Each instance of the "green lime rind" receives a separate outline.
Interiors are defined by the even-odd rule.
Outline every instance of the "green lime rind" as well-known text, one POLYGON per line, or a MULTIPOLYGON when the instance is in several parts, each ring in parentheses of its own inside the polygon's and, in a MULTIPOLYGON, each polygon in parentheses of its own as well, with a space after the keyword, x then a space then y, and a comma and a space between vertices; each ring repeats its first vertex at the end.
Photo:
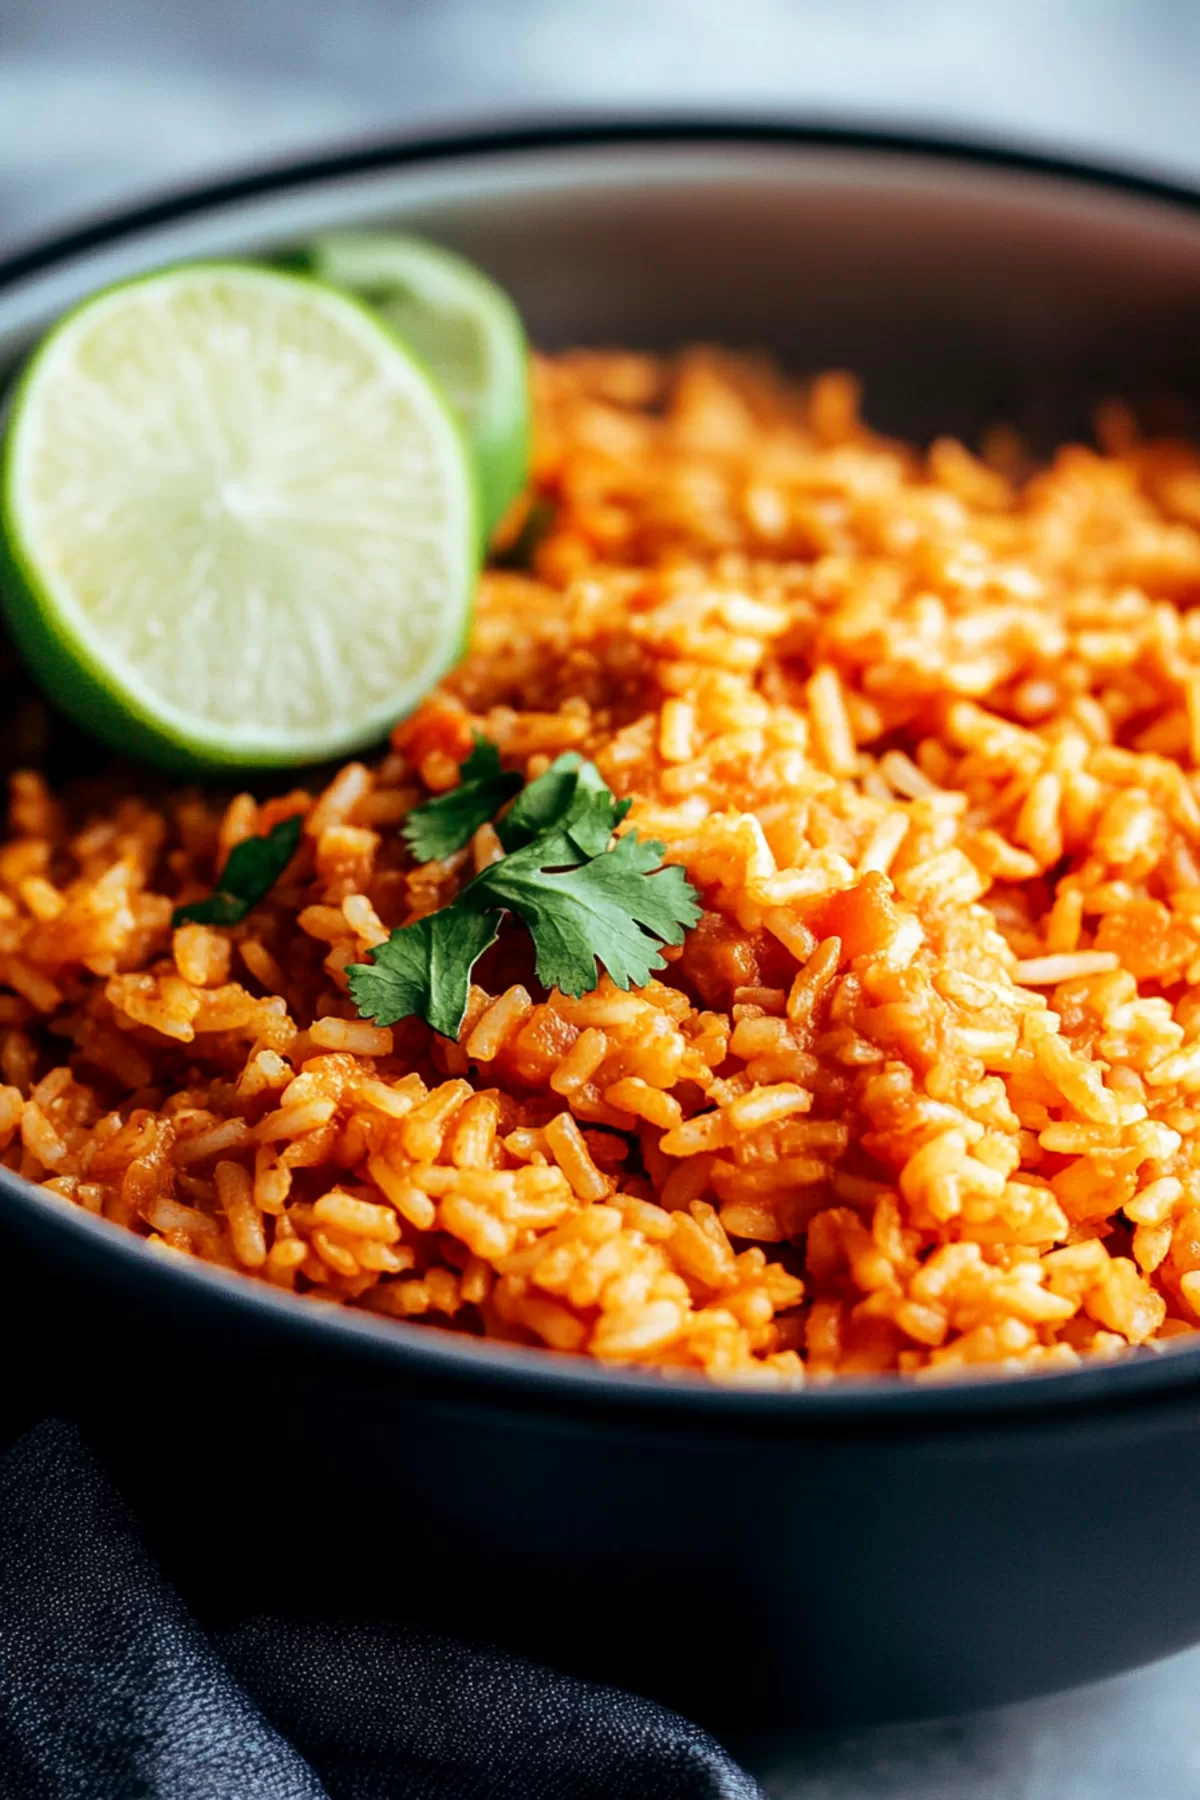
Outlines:
POLYGON ((477 465, 485 542, 527 484, 531 443, 528 346, 519 313, 506 292, 472 263, 442 246, 405 234, 343 233, 320 238, 299 255, 312 274, 355 295, 371 306, 428 366, 464 422, 477 465))
POLYGON ((32 354, 10 395, 0 453, 0 608, 23 656, 50 698, 76 721, 113 748, 180 773, 298 766, 335 758, 380 740, 460 658, 469 639, 480 557, 479 498, 473 461, 460 421, 423 364, 358 300, 305 274, 264 270, 254 265, 213 261, 155 271, 88 297, 60 320, 32 354), (43 377, 67 334, 95 307, 154 284, 208 274, 286 283, 368 326, 384 363, 400 368, 438 436, 439 466, 456 509, 457 577, 445 598, 445 626, 436 650, 408 680, 400 668, 386 704, 364 711, 350 700, 344 717, 281 733, 230 730, 198 715, 190 719, 146 691, 120 656, 108 657, 96 631, 83 630, 54 591, 54 583, 22 526, 18 492, 23 433, 43 377))

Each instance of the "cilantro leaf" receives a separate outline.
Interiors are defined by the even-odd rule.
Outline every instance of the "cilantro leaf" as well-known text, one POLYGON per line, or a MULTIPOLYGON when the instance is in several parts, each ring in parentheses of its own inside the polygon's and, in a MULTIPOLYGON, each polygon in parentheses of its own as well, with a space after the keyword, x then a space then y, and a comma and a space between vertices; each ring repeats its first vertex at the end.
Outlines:
POLYGON ((507 853, 523 847, 559 823, 568 808, 576 790, 581 759, 576 753, 568 752, 559 756, 539 778, 526 786, 497 827, 498 835, 507 853))
POLYGON ((616 800, 593 763, 587 760, 580 768, 575 793, 563 823, 563 829, 584 856, 597 856, 607 849, 618 825, 632 808, 632 798, 616 800))
POLYGON ((473 748, 461 767, 459 785, 409 812, 401 832, 420 862, 441 861, 468 844, 478 827, 492 819, 503 803, 523 786, 519 771, 503 772, 497 747, 477 732, 473 748))
MULTIPOLYGON (((527 786, 497 827, 503 847, 512 853, 534 842, 540 836, 556 829, 567 833, 580 856, 589 857, 605 851, 616 827, 629 811, 631 800, 616 801, 593 762, 583 760, 576 752, 560 754, 541 777, 527 786)), ((576 861, 576 857, 568 855, 566 862, 576 861)))
POLYGON ((393 931, 387 941, 372 952, 373 963, 351 965, 347 970, 351 994, 360 1014, 386 1027, 411 1014, 421 1017, 439 1034, 457 1041, 467 1003, 471 974, 477 959, 496 941, 501 917, 497 912, 484 912, 465 903, 462 895, 454 903, 408 926, 393 931))
POLYGON ((207 898, 176 908, 172 920, 173 927, 189 922, 225 926, 239 923, 264 899, 292 858, 299 843, 303 822, 300 814, 294 814, 281 821, 265 835, 246 838, 233 847, 214 890, 207 898))
POLYGON ((612 847, 575 867, 572 840, 566 829, 551 833, 485 869, 467 889, 472 903, 505 906, 522 917, 534 940, 538 979, 544 986, 577 997, 596 988, 599 962, 621 988, 646 985, 652 971, 662 967, 662 946, 683 943, 684 929, 698 922, 701 908, 682 868, 662 866, 664 844, 628 833, 612 847))
MULTIPOLYGON (((613 839, 632 802, 616 800, 594 764, 571 752, 558 757, 538 780, 527 785, 496 829, 507 855, 478 874, 448 907, 392 934, 367 963, 348 968, 350 990, 361 1015, 387 1026, 406 1016, 419 1015, 443 1036, 458 1039, 475 961, 496 941, 502 914, 513 913, 527 926, 533 940, 539 982, 576 997, 596 988, 601 964, 620 987, 642 986, 663 963, 663 946, 679 944, 701 915, 698 898, 681 867, 663 866, 664 844, 640 840, 635 832, 613 839)), ((503 780, 496 748, 478 739, 459 788, 409 816, 418 828, 408 839, 426 860, 458 848, 511 791, 496 797, 494 783, 503 780), (432 849, 424 833, 431 820, 434 828, 432 849), (445 802, 460 802, 457 820, 445 802)))

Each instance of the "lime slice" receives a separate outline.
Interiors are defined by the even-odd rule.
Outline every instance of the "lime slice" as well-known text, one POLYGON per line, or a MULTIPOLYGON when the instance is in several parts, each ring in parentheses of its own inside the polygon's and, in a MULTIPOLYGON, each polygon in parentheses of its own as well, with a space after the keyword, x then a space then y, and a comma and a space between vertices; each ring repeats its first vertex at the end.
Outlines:
POLYGON ((308 266, 321 279, 346 288, 371 305, 431 369, 463 422, 476 459, 480 485, 482 521, 487 540, 527 481, 530 432, 527 347, 519 315, 506 293, 466 259, 415 236, 347 234, 320 239, 307 253, 308 266))
POLYGON ((0 468, 0 592, 13 633, 53 699, 106 741, 168 765, 284 766, 332 757, 375 741, 449 668, 464 645, 476 582, 479 538, 474 474, 460 427, 427 371, 371 313, 350 297, 304 277, 233 264, 208 264, 163 271, 95 295, 55 327, 33 357, 14 396, 0 468))

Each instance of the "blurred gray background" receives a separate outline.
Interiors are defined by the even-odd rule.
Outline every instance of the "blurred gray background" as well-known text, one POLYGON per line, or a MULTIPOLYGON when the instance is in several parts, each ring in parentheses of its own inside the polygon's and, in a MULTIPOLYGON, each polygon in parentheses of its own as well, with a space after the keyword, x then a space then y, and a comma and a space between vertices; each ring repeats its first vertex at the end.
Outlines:
POLYGON ((1132 163, 1200 173, 1200 5, 1191 0, 310 0, 0 0, 0 240, 23 237, 121 196, 331 139, 345 139, 447 118, 621 103, 732 110, 754 107, 929 124, 1108 154, 1132 163))
MULTIPOLYGON (((706 0, 0 0, 0 246, 50 230, 81 214, 167 186, 298 150, 439 122, 626 106, 734 112, 752 110, 930 127, 1056 148, 1200 180, 1200 0, 706 0)), ((1200 1800, 1200 1649, 1139 1674, 1070 1696, 975 1717, 827 1740, 740 1746, 775 1800, 1200 1800)))

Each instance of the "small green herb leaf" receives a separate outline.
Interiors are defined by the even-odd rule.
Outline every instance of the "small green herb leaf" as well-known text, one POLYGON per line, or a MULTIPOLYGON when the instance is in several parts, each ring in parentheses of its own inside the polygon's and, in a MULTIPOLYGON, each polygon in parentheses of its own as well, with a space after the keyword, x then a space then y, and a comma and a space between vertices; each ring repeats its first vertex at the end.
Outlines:
POLYGON ((463 1021, 473 966, 497 938, 500 921, 499 912, 483 912, 468 904, 464 894, 451 905, 391 934, 388 940, 372 952, 373 963, 351 965, 347 970, 351 994, 361 1015, 387 1027, 408 1016, 420 1016, 439 1034, 456 1041, 463 1021))
MULTIPOLYGON (((542 777, 525 788, 496 829, 507 855, 475 876, 450 906, 396 932, 373 953, 373 962, 348 969, 351 992, 360 1013, 385 1026, 411 1014, 422 1017, 440 1034, 456 1039, 464 1017, 473 966, 496 939, 504 911, 519 917, 532 935, 539 982, 575 997, 595 989, 601 965, 620 987, 642 986, 663 963, 663 946, 679 944, 700 916, 699 899, 681 867, 663 866, 664 844, 629 833, 614 842, 614 833, 632 803, 615 799, 594 764, 571 752, 558 757, 542 777)), ((481 740, 463 768, 463 786, 410 816, 410 822, 437 817, 447 848, 431 851, 423 834, 409 840, 426 861, 461 846, 511 790, 496 799, 493 784, 503 778, 495 748, 481 740), (444 802, 460 799, 464 808, 454 830, 463 834, 452 842, 444 802), (471 783, 479 790, 473 798, 464 794, 471 783)))
POLYGON ((266 835, 244 839, 232 849, 213 893, 205 899, 176 908, 171 921, 175 927, 188 922, 226 926, 239 923, 265 898, 293 856, 299 843, 303 822, 300 814, 294 814, 276 824, 266 835))
POLYGON ((644 986, 653 971, 663 967, 662 946, 683 943, 685 928, 694 925, 701 915, 697 897, 681 867, 662 867, 663 844, 628 833, 607 850, 574 867, 573 841, 565 831, 556 831, 494 864, 479 875, 467 891, 474 903, 505 906, 519 915, 532 933, 539 982, 575 997, 595 989, 600 963, 619 987, 644 986))
POLYGON ((503 771, 496 745, 477 733, 473 749, 461 766, 459 785, 410 811, 403 826, 403 836, 420 862, 440 861, 466 846, 480 825, 491 820, 502 805, 521 788, 522 779, 519 771, 503 771))
MULTIPOLYGON (((627 814, 632 801, 616 801, 593 762, 583 760, 574 751, 559 756, 541 777, 527 786, 496 828, 506 852, 518 851, 548 832, 560 830, 570 838, 580 856, 595 856, 606 850, 617 825, 627 814)), ((567 862, 577 861, 577 856, 567 856, 567 862)))

